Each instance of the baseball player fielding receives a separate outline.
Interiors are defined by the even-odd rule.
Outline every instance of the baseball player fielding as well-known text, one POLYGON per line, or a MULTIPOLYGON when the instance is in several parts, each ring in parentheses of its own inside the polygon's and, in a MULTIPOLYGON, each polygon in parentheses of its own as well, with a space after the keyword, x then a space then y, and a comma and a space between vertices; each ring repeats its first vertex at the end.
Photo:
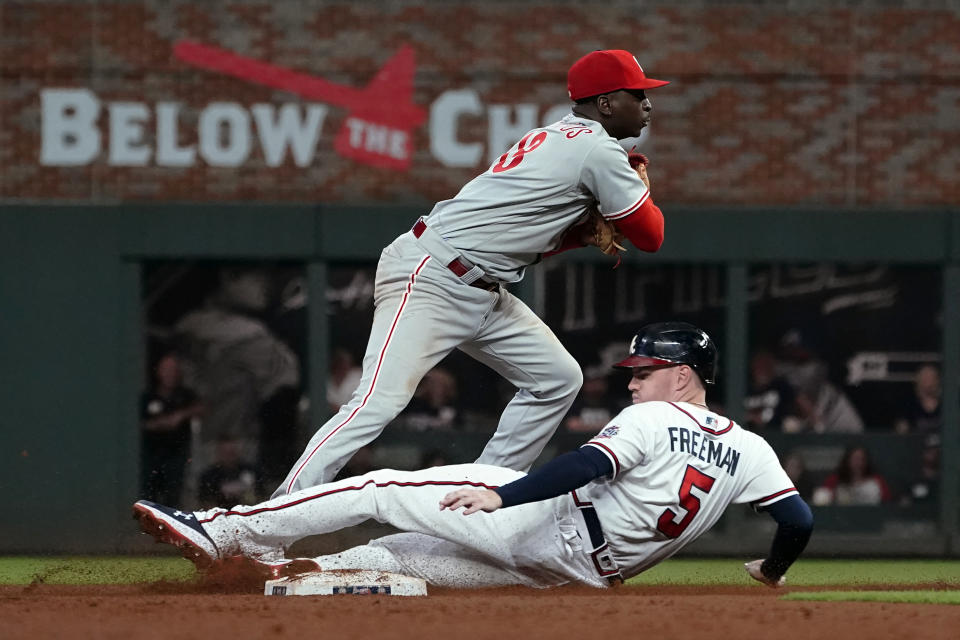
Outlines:
POLYGON ((273 497, 280 498, 331 480, 358 449, 374 440, 408 403, 421 378, 455 348, 498 371, 518 389, 503 411, 497 428, 476 462, 522 472, 530 468, 572 404, 583 382, 580 366, 538 316, 502 286, 521 280, 527 267, 555 253, 591 244, 612 255, 623 249, 624 238, 643 251, 657 251, 663 240, 663 214, 653 202, 645 164, 633 167, 618 140, 637 136, 651 123, 652 103, 644 92, 669 83, 647 77, 634 55, 622 50, 594 51, 574 63, 568 73, 568 94, 574 102, 571 113, 556 123, 530 131, 452 198, 441 202, 383 250, 376 273, 374 318, 362 366, 362 377, 351 399, 317 431, 273 497))

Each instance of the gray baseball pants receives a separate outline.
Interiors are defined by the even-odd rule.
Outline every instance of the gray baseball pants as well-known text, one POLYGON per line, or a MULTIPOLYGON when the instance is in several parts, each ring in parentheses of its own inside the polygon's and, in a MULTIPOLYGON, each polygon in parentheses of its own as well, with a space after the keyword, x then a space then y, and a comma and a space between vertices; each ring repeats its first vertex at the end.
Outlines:
POLYGON ((456 347, 493 369, 519 388, 502 413, 497 429, 476 462, 527 472, 541 452, 577 395, 582 383, 582 370, 548 327, 528 307, 502 287, 492 292, 466 284, 446 267, 447 262, 433 257, 409 231, 384 249, 376 271, 374 320, 364 359, 361 382, 350 400, 317 431, 273 498, 330 481, 358 449, 374 440, 410 401, 422 377, 456 347))

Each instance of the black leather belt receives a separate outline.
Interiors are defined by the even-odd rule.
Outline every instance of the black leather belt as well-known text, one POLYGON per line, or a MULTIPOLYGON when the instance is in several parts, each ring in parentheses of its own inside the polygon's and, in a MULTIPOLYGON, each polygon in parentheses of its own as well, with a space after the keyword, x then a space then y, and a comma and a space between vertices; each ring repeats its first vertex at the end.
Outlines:
POLYGON ((606 543, 596 510, 592 507, 583 507, 581 510, 590 538, 591 545, 594 549, 601 547, 606 543))
POLYGON ((611 585, 623 582, 620 570, 610 551, 609 546, 605 539, 597 512, 589 501, 583 501, 577 496, 576 491, 572 491, 571 495, 584 520, 589 537, 592 550, 589 554, 596 570, 600 576, 606 578, 611 585))
MULTIPOLYGON (((462 278, 471 268, 458 257, 450 262, 445 266, 459 278, 462 278)), ((470 283, 464 283, 477 288, 492 292, 499 290, 499 283, 487 281, 481 278, 479 278, 470 283)), ((416 238, 420 238, 423 234, 427 227, 423 220, 418 220, 412 228, 412 232, 416 238)))

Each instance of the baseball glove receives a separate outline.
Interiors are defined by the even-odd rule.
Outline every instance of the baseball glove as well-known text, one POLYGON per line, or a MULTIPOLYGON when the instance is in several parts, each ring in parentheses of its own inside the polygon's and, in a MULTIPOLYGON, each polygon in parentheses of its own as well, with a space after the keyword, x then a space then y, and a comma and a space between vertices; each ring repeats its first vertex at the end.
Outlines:
POLYGON ((627 250, 621 243, 626 239, 616 228, 614 224, 604 219, 596 207, 592 207, 588 212, 588 216, 583 225, 582 237, 585 244, 598 247, 604 254, 617 257, 619 253, 627 250))

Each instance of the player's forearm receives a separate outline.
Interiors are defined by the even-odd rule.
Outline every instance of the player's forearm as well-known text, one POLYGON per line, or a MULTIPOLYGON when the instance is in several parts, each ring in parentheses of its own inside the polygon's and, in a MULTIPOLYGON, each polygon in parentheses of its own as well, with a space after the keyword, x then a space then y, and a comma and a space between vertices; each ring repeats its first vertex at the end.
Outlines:
POLYGON ((778 521, 778 527, 768 556, 760 568, 765 577, 775 580, 784 575, 788 569, 799 556, 807 545, 813 529, 813 517, 808 505, 798 496, 793 496, 771 506, 767 510, 778 521))
POLYGON ((662 244, 664 237, 664 218, 660 209, 653 203, 652 198, 648 197, 638 210, 624 218, 614 221, 615 227, 638 249, 649 252, 656 252, 662 244))
POLYGON ((552 460, 540 468, 524 477, 500 487, 495 490, 503 502, 503 507, 513 506, 548 499, 562 495, 585 485, 593 480, 613 472, 612 465, 607 457, 593 447, 584 447, 578 450, 566 453, 552 460))

